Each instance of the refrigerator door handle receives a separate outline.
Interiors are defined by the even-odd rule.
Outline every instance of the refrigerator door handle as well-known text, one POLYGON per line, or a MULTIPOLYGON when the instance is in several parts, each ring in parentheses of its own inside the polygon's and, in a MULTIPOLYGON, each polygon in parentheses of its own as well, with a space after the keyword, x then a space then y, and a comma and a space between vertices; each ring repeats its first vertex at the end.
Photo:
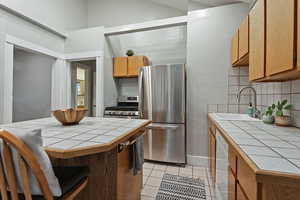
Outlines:
POLYGON ((175 130, 179 127, 178 125, 170 124, 158 124, 160 125, 156 124, 151 124, 147 126, 146 129, 156 129, 165 130, 172 129, 170 130, 175 130))
POLYGON ((138 80, 139 88, 139 100, 138 109, 140 114, 140 118, 143 119, 143 105, 144 107, 143 103, 144 101, 143 86, 143 73, 144 73, 142 68, 141 67, 138 80))

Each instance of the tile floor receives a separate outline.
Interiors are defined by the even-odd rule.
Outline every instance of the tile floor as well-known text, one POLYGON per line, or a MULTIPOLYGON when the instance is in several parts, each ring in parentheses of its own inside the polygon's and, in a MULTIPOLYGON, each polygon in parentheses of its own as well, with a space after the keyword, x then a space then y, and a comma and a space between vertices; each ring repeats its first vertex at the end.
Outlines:
POLYGON ((207 200, 216 200, 215 195, 213 187, 211 185, 211 181, 208 169, 209 168, 192 166, 180 167, 171 165, 167 165, 158 163, 147 162, 144 164, 143 177, 143 183, 144 187, 142 191, 142 196, 141 200, 155 200, 156 195, 158 191, 164 173, 167 173, 186 177, 195 178, 200 178, 204 180, 205 180, 206 188, 205 187, 206 191, 207 200))

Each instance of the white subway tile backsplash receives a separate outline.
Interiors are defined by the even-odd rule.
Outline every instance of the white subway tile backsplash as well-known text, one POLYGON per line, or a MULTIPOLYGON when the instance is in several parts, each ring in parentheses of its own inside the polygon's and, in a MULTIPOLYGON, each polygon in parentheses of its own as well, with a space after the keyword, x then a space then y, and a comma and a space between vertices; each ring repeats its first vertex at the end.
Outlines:
POLYGON ((240 69, 238 68, 230 68, 229 70, 229 74, 235 76, 239 76, 240 69))
POLYGON ((247 109, 248 109, 249 106, 247 105, 240 105, 239 108, 239 113, 244 114, 245 114, 247 109))
POLYGON ((248 76, 249 74, 249 67, 240 67, 240 75, 244 76, 248 76))
POLYGON ((262 95, 263 94, 267 94, 268 89, 268 85, 266 84, 261 84, 262 95))
POLYGON ((290 94, 291 92, 291 86, 292 82, 290 81, 286 81, 288 82, 282 82, 281 84, 281 88, 282 86, 281 90, 283 94, 290 94))
POLYGON ((295 126, 300 128, 300 111, 293 111, 292 113, 292 117, 294 121, 294 124, 295 126))
MULTIPOLYGON (((228 106, 218 105, 218 111, 234 113, 245 113, 248 106, 249 102, 253 102, 252 94, 251 90, 244 91, 241 97, 241 105, 238 105, 236 96, 240 89, 247 86, 252 86, 256 90, 257 94, 257 102, 258 108, 262 113, 266 110, 268 106, 272 105, 273 103, 277 104, 277 102, 282 100, 287 99, 289 103, 293 104, 294 108, 291 114, 293 118, 295 126, 300 127, 300 80, 296 80, 283 82, 273 82, 257 83, 253 83, 249 82, 248 77, 249 72, 247 67, 243 67, 239 68, 234 68, 229 71, 228 94, 228 106)), ((208 110, 216 110, 212 108, 208 110)))
POLYGON ((292 93, 300 93, 300 80, 295 80, 293 81, 292 82, 292 93))
POLYGON ((273 83, 267 83, 267 94, 274 94, 274 90, 273 83))
POLYGON ((274 94, 281 94, 282 92, 281 88, 282 90, 282 88, 281 84, 282 86, 281 82, 277 82, 279 83, 274 83, 273 86, 273 90, 274 94))
POLYGON ((228 103, 231 104, 238 104, 237 97, 236 95, 229 95, 228 99, 228 103))
POLYGON ((240 104, 245 105, 249 105, 249 104, 252 100, 250 95, 241 95, 240 100, 240 104))
MULTIPOLYGON (((280 95, 274 95, 273 98, 273 103, 275 103, 282 100, 282 96, 280 95)), ((270 106, 272 104, 271 102, 270 106)))
POLYGON ((218 112, 218 108, 217 104, 211 104, 209 105, 208 106, 208 111, 209 113, 218 112))
POLYGON ((262 105, 262 95, 258 94, 257 97, 257 105, 262 105))
POLYGON ((237 76, 230 76, 229 79, 229 86, 238 86, 239 84, 239 77, 237 76))
POLYGON ((293 104, 293 108, 296 110, 300 110, 300 94, 292 94, 292 99, 291 103, 293 104))
POLYGON ((233 94, 234 95, 238 94, 239 90, 239 86, 229 86, 229 94, 233 94))
POLYGON ((260 96, 262 96, 262 105, 268 105, 268 95, 264 94, 260 96))
POLYGON ((243 86, 247 86, 251 85, 249 81, 249 77, 247 76, 241 76, 240 79, 240 85, 243 86))
POLYGON ((282 94, 281 96, 281 100, 286 100, 284 99, 288 100, 289 103, 291 103, 291 98, 292 94, 282 94))
POLYGON ((268 101, 267 106, 272 105, 274 103, 275 103, 274 95, 267 95, 268 101))
POLYGON ((226 104, 220 104, 216 105, 219 107, 217 109, 219 113, 227 113, 228 111, 228 105, 226 104))
POLYGON ((229 105, 228 108, 228 112, 231 113, 238 113, 238 105, 229 105))

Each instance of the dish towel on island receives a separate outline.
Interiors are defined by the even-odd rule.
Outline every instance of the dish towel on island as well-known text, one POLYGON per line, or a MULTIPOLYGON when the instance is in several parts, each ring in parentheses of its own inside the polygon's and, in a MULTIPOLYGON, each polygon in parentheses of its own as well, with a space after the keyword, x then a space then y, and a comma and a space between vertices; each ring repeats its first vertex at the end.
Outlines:
POLYGON ((143 136, 141 136, 137 138, 135 143, 132 146, 133 166, 133 174, 135 175, 139 174, 137 173, 142 170, 144 162, 144 150, 143 143, 144 145, 144 140, 143 136))

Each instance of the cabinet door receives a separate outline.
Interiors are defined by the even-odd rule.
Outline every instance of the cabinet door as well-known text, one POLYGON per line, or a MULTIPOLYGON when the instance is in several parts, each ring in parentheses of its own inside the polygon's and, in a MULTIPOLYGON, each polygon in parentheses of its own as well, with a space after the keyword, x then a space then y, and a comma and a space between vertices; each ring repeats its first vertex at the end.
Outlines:
POLYGON ((210 166, 210 171, 213 182, 213 183, 215 182, 216 170, 216 141, 215 137, 211 132, 209 135, 209 151, 210 164, 209 162, 210 166))
POLYGON ((117 162, 118 167, 117 172, 117 200, 140 200, 140 194, 143 184, 143 173, 141 170, 137 175, 133 175, 131 164, 132 162, 131 152, 133 147, 129 146, 122 151, 118 153, 117 162))
POLYGON ((295 50, 294 48, 295 24, 295 0, 274 0, 270 1, 267 1, 266 8, 266 71, 266 75, 268 76, 294 69, 294 54, 295 50))
POLYGON ((229 166, 228 171, 228 200, 236 200, 236 179, 231 170, 229 166))
POLYGON ((239 43, 238 48, 239 46, 239 51, 238 56, 239 54, 239 59, 241 59, 245 57, 249 52, 249 18, 247 15, 247 17, 242 23, 239 30, 239 43))
POLYGON ((258 0, 251 11, 249 17, 249 80, 256 80, 262 78, 264 78, 265 74, 265 0, 258 0))
POLYGON ((237 192, 236 190, 237 196, 237 200, 249 200, 243 192, 240 185, 238 183, 237 186, 237 192))
POLYGON ((234 64, 238 61, 239 57, 238 54, 239 48, 238 50, 239 39, 239 35, 238 31, 237 31, 232 39, 231 48, 231 63, 234 64))
POLYGON ((144 56, 130 56, 132 57, 128 57, 128 76, 138 76, 139 72, 139 68, 144 66, 148 65, 147 58, 144 56))
POLYGON ((118 57, 114 58, 114 68, 113 73, 114 77, 126 77, 127 75, 127 57, 118 57))

